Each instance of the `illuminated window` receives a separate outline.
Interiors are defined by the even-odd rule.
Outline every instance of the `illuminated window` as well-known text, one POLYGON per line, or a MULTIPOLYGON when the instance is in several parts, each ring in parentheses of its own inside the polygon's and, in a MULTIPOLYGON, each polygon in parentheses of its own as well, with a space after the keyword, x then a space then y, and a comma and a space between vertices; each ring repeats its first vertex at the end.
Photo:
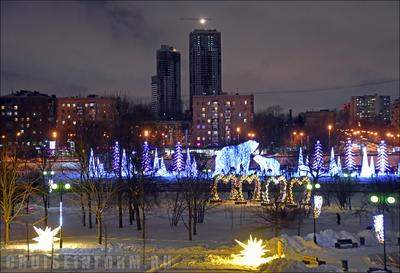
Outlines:
POLYGON ((211 119, 208 119, 207 122, 210 123, 211 123, 211 119))
POLYGON ((62 123, 63 126, 65 124, 65 120, 62 120, 61 124, 62 123))
POLYGON ((14 110, 18 110, 18 105, 14 105, 14 110))
POLYGON ((246 118, 242 121, 245 123, 247 123, 247 118, 246 118))
POLYGON ((245 99, 244 104, 247 105, 247 100, 246 101, 245 99))
POLYGON ((199 142, 201 138, 199 137, 197 137, 197 139, 199 142))
POLYGON ((65 107, 65 103, 64 104, 63 102, 62 107, 65 107))
POLYGON ((205 118, 206 114, 205 116, 205 112, 204 114, 203 112, 201 116, 204 118, 205 118))
POLYGON ((76 104, 75 103, 71 106, 76 107, 76 104))
POLYGON ((73 125, 76 125, 76 121, 73 121, 73 125))
POLYGON ((14 119, 15 122, 18 122, 18 118, 16 116, 14 119))
POLYGON ((3 105, 1 105, 1 109, 4 110, 5 108, 5 106, 3 105))
POLYGON ((30 126, 29 122, 28 124, 27 122, 26 127, 29 128, 30 126))
POLYGON ((69 102, 67 105, 67 107, 70 107, 71 106, 69 102))
POLYGON ((211 135, 211 131, 206 132, 209 134, 207 135, 211 135))
POLYGON ((205 112, 205 108, 203 106, 202 111, 205 112))

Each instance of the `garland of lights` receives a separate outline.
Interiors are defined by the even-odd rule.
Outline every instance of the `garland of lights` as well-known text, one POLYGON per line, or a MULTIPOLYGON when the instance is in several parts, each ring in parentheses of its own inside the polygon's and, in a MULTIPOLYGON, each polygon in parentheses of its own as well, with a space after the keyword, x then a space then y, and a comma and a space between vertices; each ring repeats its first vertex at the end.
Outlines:
POLYGON ((234 182, 236 179, 237 178, 233 175, 224 175, 220 174, 215 177, 214 180, 211 191, 211 200, 213 201, 217 201, 221 200, 218 194, 218 182, 221 181, 222 181, 223 184, 227 184, 231 181, 232 181, 232 185, 231 190, 229 197, 231 199, 236 199, 238 194, 237 191, 234 186, 234 182))
POLYGON ((273 182, 275 184, 279 184, 280 186, 280 191, 279 196, 277 202, 282 203, 283 203, 286 198, 286 187, 287 181, 285 177, 283 176, 279 176, 277 177, 268 177, 265 182, 264 187, 264 189, 262 193, 262 202, 268 204, 272 203, 271 202, 269 196, 269 186, 270 182, 273 182))
MULTIPOLYGON (((288 204, 294 205, 295 204, 293 194, 293 188, 294 184, 303 185, 305 185, 311 183, 311 182, 310 178, 306 176, 301 176, 303 177, 293 178, 289 181, 289 186, 287 187, 286 202, 288 204)), ((305 203, 309 203, 310 201, 311 195, 311 191, 305 190, 305 203)))
POLYGON ((244 182, 248 182, 246 183, 251 184, 253 181, 255 185, 254 186, 253 198, 252 199, 256 201, 259 201, 260 199, 261 193, 260 195, 261 189, 261 181, 258 175, 254 174, 253 175, 247 176, 244 175, 239 177, 239 183, 241 184, 244 182))

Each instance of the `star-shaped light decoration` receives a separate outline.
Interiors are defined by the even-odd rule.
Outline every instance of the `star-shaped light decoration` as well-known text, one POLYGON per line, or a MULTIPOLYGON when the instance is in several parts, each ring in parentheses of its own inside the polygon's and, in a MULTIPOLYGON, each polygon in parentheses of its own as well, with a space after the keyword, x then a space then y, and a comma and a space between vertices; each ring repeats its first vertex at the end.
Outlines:
POLYGON ((275 255, 268 257, 262 257, 269 251, 263 243, 262 239, 258 240, 250 235, 250 239, 248 240, 246 244, 237 240, 234 240, 244 249, 237 255, 233 255, 232 254, 233 258, 232 262, 239 265, 251 267, 257 267, 262 264, 267 263, 275 259, 279 258, 279 256, 275 255))
POLYGON ((50 227, 46 227, 45 230, 38 228, 34 226, 35 231, 38 235, 39 236, 32 239, 37 242, 36 248, 41 250, 48 251, 52 249, 52 246, 55 242, 59 240, 59 238, 54 236, 60 231, 61 227, 58 227, 53 230, 52 231, 50 227))

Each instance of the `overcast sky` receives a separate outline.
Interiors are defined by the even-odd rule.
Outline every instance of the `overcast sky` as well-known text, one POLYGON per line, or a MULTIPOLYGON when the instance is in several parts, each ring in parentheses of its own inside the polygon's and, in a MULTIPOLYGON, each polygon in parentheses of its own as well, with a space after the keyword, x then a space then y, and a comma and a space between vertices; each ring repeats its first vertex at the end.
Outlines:
POLYGON ((353 95, 377 93, 399 97, 399 2, 372 1, 274 2, 269 1, 243 2, 238 1, 205 2, 201 1, 179 2, 84 2, 43 2, 1 1, 1 91, 3 95, 19 89, 37 90, 59 96, 84 95, 91 93, 104 94, 119 93, 149 101, 151 92, 150 81, 156 69, 155 51, 162 44, 169 44, 181 51, 182 95, 187 100, 189 90, 188 63, 189 32, 199 26, 197 22, 180 19, 204 17, 211 18, 207 26, 222 31, 222 84, 224 92, 255 93, 267 93, 255 95, 256 110, 261 110, 270 105, 281 104, 285 110, 292 109, 296 111, 339 107, 353 95), (343 86, 351 86, 373 82, 382 84, 305 93, 300 90, 321 89, 343 86), (282 92, 267 94, 282 90, 293 90, 301 93, 282 92))

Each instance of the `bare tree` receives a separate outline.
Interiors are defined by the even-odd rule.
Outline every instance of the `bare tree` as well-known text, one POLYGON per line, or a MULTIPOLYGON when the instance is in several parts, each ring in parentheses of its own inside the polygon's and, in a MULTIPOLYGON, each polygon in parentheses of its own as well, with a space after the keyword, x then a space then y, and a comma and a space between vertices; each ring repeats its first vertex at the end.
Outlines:
POLYGON ((0 156, 0 187, 1 193, 0 204, 0 208, 2 212, 2 218, 4 222, 4 241, 6 245, 9 243, 10 227, 11 222, 17 217, 24 206, 25 202, 34 190, 31 182, 27 182, 24 180, 22 171, 20 168, 20 163, 15 154, 15 150, 10 151, 7 147, 3 147, 0 156))

